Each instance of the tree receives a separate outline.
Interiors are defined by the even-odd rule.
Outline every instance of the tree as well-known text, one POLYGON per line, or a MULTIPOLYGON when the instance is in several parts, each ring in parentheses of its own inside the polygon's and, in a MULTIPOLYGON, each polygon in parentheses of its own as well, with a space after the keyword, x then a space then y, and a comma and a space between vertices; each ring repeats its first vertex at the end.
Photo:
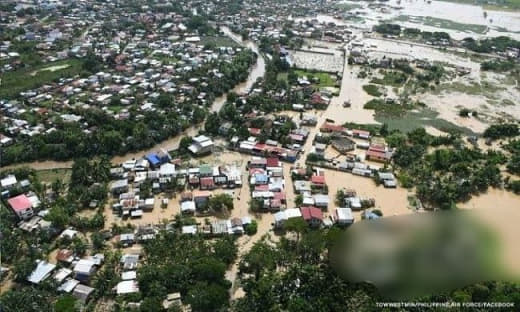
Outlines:
POLYGON ((4 293, 0 298, 0 304, 3 312, 49 312, 54 311, 51 303, 52 301, 52 295, 34 287, 25 287, 20 289, 11 289, 4 293))
POLYGON ((55 205, 50 209, 48 214, 45 217, 46 220, 51 222, 53 226, 59 229, 63 229, 68 225, 70 221, 70 217, 67 211, 63 206, 59 205, 55 205))
POLYGON ((193 139, 189 136, 184 136, 180 141, 179 146, 179 150, 183 152, 187 152, 188 151, 188 147, 193 143, 193 139))
POLYGON ((213 112, 207 116, 204 128, 205 128, 205 131, 211 134, 216 135, 219 133, 219 129, 222 122, 218 114, 219 113, 213 112))
POLYGON ((233 208, 233 198, 228 194, 222 193, 224 194, 219 194, 214 196, 209 199, 208 204, 208 208, 212 211, 220 213, 224 212, 228 212, 232 210, 233 208))
POLYGON ((308 225, 306 221, 302 218, 292 218, 285 221, 284 228, 289 232, 295 232, 297 236, 297 240, 298 242, 300 238, 300 234, 304 233, 308 228, 308 225))
POLYGON ((247 235, 252 236, 256 234, 257 233, 257 229, 258 225, 256 220, 252 220, 252 222, 251 223, 244 226, 244 230, 247 235))
POLYGON ((211 284, 200 282, 192 287, 189 291, 186 297, 186 301, 191 305, 193 311, 208 312, 216 311, 223 308, 227 306, 229 302, 229 294, 228 289, 220 285, 212 283, 211 284))

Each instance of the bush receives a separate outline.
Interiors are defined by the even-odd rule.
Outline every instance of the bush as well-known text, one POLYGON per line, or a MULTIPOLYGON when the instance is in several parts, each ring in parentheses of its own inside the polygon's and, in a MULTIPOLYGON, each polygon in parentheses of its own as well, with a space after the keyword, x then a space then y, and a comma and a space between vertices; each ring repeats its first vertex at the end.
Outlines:
POLYGON ((496 139, 504 137, 513 137, 519 135, 519 129, 517 124, 509 123, 505 124, 502 124, 492 125, 485 130, 483 136, 487 138, 496 139))
POLYGON ((381 96, 382 94, 378 87, 377 86, 372 84, 368 84, 363 86, 363 90, 368 94, 372 96, 377 97, 381 96))
POLYGON ((257 224, 256 220, 252 220, 252 222, 244 227, 244 230, 246 234, 251 236, 257 233, 258 224, 257 224))

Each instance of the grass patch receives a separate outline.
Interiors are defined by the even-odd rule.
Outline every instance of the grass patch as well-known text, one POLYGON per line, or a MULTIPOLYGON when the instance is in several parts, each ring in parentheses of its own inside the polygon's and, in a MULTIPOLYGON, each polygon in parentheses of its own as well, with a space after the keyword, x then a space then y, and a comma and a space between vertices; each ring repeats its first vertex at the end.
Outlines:
POLYGON ((398 117, 380 114, 376 114, 375 118, 378 122, 387 124, 389 130, 397 129, 403 132, 409 132, 425 126, 430 126, 444 132, 456 132, 463 133, 467 135, 475 135, 475 133, 469 129, 464 127, 461 127, 446 120, 437 118, 438 113, 430 109, 425 108, 418 111, 407 111, 405 114, 398 117))
POLYGON ((384 74, 383 78, 374 78, 369 82, 382 85, 387 85, 395 87, 401 87, 407 80, 407 75, 401 72, 395 71, 385 71, 384 74))
POLYGON ((453 82, 451 83, 444 83, 435 88, 434 93, 437 94, 444 92, 457 92, 464 93, 472 95, 483 95, 489 98, 494 98, 493 94, 504 89, 493 84, 486 82, 481 83, 483 84, 476 83, 466 84, 459 82, 453 82))
POLYGON ((315 84, 319 87, 331 87, 335 86, 336 82, 329 73, 323 72, 317 72, 301 70, 297 69, 299 70, 295 70, 295 72, 299 78, 305 76, 312 82, 313 79, 316 78, 320 81, 316 83, 315 84))
POLYGON ((520 10, 520 0, 440 0, 442 1, 466 4, 483 6, 484 9, 502 11, 515 11, 520 10))
POLYGON ((379 89, 379 87, 373 84, 369 84, 367 85, 363 85, 363 90, 368 94, 375 97, 379 97, 383 94, 382 93, 379 89))
POLYGON ((431 17, 429 16, 416 16, 400 15, 392 20, 394 21, 403 22, 410 22, 439 28, 452 30, 464 32, 473 32, 479 34, 484 34, 488 31, 488 27, 484 25, 459 23, 457 22, 445 19, 431 17))
POLYGON ((26 68, 5 73, 2 75, 0 89, 0 98, 12 98, 18 96, 19 93, 27 90, 34 89, 62 78, 72 77, 81 73, 83 70, 82 66, 83 62, 78 59, 70 59, 54 62, 46 63, 36 67, 26 68), (50 70, 51 67, 57 70, 50 70))
POLYGON ((351 3, 337 3, 339 4, 335 4, 334 7, 340 10, 347 11, 358 9, 362 8, 363 6, 359 4, 351 3))
POLYGON ((371 109, 375 110, 377 117, 377 115, 398 117, 403 115, 409 110, 413 109, 415 107, 410 104, 403 104, 387 103, 381 99, 373 99, 364 104, 364 109, 371 109))
POLYGON ((36 175, 41 182, 51 183, 58 179, 62 181, 64 183, 68 183, 70 180, 70 178, 72 170, 70 169, 47 169, 43 170, 40 170, 36 171, 36 175))
POLYGON ((211 47, 239 47, 240 45, 227 36, 206 36, 201 38, 200 44, 205 46, 207 45, 211 47))

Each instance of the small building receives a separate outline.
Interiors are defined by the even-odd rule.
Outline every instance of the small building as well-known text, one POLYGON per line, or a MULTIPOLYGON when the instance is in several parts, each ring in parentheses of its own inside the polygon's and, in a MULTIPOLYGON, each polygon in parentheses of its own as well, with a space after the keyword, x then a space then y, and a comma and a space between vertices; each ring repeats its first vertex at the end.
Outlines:
POLYGON ((76 279, 82 282, 88 282, 90 278, 94 273, 96 270, 96 265, 94 261, 90 259, 80 259, 76 264, 73 269, 74 274, 76 279))
POLYGON ((211 151, 214 145, 213 141, 209 138, 203 135, 198 136, 193 138, 193 142, 188 148, 188 150, 192 153, 197 156, 206 154, 211 153, 211 151))
POLYGON ((352 213, 352 209, 348 208, 336 208, 335 215, 335 220, 337 224, 342 225, 349 225, 353 223, 354 221, 354 217, 352 213))
POLYGON ((194 214, 196 210, 196 206, 195 202, 190 200, 191 201, 185 201, 181 202, 181 213, 186 214, 194 214))
POLYGON ((110 190, 112 194, 119 194, 123 193, 128 192, 129 187, 127 179, 120 179, 122 180, 117 180, 111 183, 110 190))
POLYGON ((216 186, 213 177, 202 177, 204 178, 200 178, 200 189, 203 190, 212 190, 216 188, 216 186))
POLYGON ((168 294, 166 299, 162 302, 163 307, 165 310, 169 309, 172 305, 176 305, 181 306, 182 304, 181 299, 181 295, 178 291, 177 293, 172 293, 168 294))
POLYGON ((47 262, 42 260, 39 260, 36 267, 32 272, 27 279, 30 282, 34 284, 38 284, 48 278, 56 267, 56 265, 47 262))
POLYGON ((328 195, 321 194, 317 194, 313 196, 315 206, 321 209, 327 209, 329 204, 329 199, 328 195))
POLYGON ((130 246, 134 244, 135 242, 135 234, 131 233, 120 234, 120 243, 124 246, 130 246))
POLYGON ((323 214, 321 210, 321 209, 314 207, 303 207, 301 208, 300 208, 303 219, 312 227, 316 227, 320 226, 323 220, 323 214))
POLYGON ((17 182, 16 176, 12 175, 8 175, 8 176, 0 180, 0 184, 3 191, 4 190, 10 189, 16 186, 17 182))
POLYGON ((94 288, 85 285, 79 284, 74 288, 72 295, 79 300, 84 303, 86 303, 94 290, 94 288))
POLYGON ((30 200, 25 194, 24 194, 8 199, 8 203, 11 208, 18 218, 25 220, 30 218, 32 217, 34 213, 31 201, 30 200))
POLYGON ((116 287, 116 291, 117 295, 121 295, 135 293, 139 292, 139 289, 138 284, 136 280, 125 280, 120 282, 119 282, 116 287))

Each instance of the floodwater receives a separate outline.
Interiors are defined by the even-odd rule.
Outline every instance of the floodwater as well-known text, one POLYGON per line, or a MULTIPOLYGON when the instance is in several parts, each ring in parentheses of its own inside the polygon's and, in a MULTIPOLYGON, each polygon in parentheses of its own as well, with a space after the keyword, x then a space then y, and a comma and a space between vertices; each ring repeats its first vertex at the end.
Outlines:
POLYGON ((518 261, 520 254, 520 246, 518 243, 518 237, 520 237, 520 227, 518 227, 518 220, 520 220, 520 196, 514 194, 503 190, 495 189, 489 189, 487 193, 480 196, 475 196, 468 202, 458 206, 465 208, 474 209, 474 215, 478 217, 482 222, 490 227, 496 234, 502 248, 500 248, 503 264, 513 275, 520 276, 520 261, 518 261))
MULTIPOLYGON (((399 23, 406 27, 414 27, 426 31, 444 31, 450 34, 455 39, 460 40, 469 36, 478 38, 486 36, 495 36, 506 35, 516 39, 520 39, 520 12, 493 10, 487 10, 480 6, 474 5, 455 3, 444 1, 431 1, 431 3, 421 0, 402 1, 394 0, 390 0, 376 9, 362 2, 344 1, 344 3, 359 5, 363 7, 350 11, 360 13, 363 20, 358 22, 339 21, 338 25, 346 24, 361 25, 364 27, 369 28, 383 21, 390 20, 395 18, 401 15, 411 17, 429 17, 446 20, 462 24, 482 25, 488 28, 484 33, 478 33, 456 29, 447 29, 431 25, 423 25, 420 21, 416 22, 410 21, 399 23), (488 14, 484 18, 484 12, 488 14)), ((329 19, 318 16, 318 20, 322 20, 328 22, 335 22, 334 19, 329 19)))

